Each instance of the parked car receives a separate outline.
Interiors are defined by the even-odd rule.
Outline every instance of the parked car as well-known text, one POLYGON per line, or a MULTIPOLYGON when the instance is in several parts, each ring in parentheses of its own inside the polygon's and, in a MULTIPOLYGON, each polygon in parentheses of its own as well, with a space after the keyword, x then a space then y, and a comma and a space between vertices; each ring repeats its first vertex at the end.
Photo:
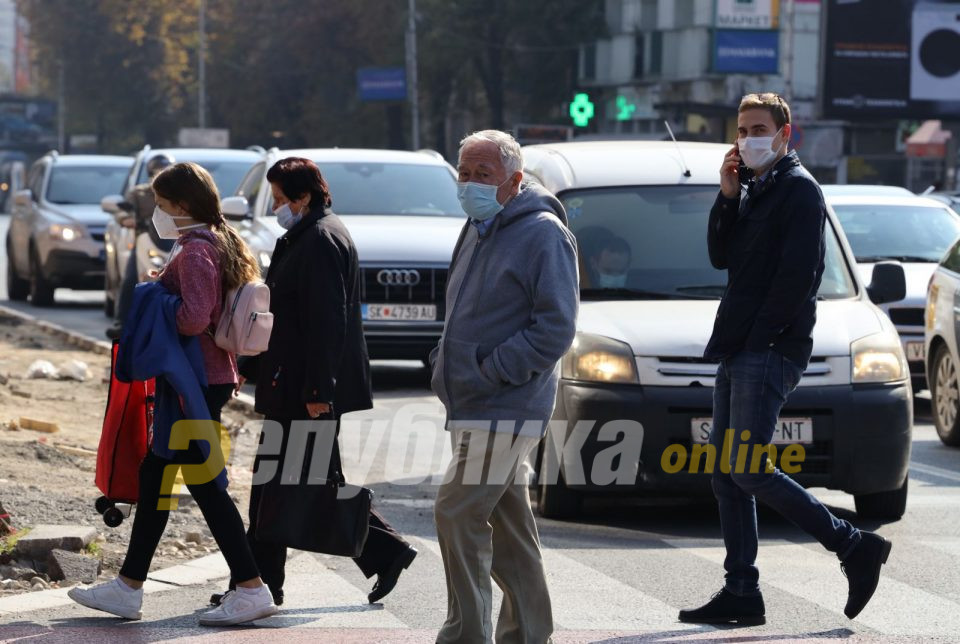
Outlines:
POLYGON ((365 337, 372 358, 425 360, 440 338, 445 314, 445 294, 448 269, 454 246, 466 219, 458 201, 455 170, 433 151, 417 152, 355 149, 316 149, 280 151, 273 148, 244 178, 236 195, 223 201, 223 213, 233 220, 266 271, 277 240, 286 231, 279 226, 274 215, 272 195, 265 175, 276 160, 294 155, 316 161, 330 187, 334 211, 343 219, 358 248, 362 283, 361 295, 365 337))
POLYGON ((930 384, 933 418, 938 435, 944 444, 956 447, 960 446, 960 358, 957 353, 960 348, 960 326, 957 313, 960 309, 960 239, 954 243, 935 268, 929 284, 925 314, 924 350, 927 377, 930 384))
POLYGON ((935 199, 947 205, 956 211, 960 211, 960 192, 933 192, 923 195, 933 199, 935 199))
MULTIPOLYGON (((575 515, 585 494, 611 494, 616 492, 709 493, 710 484, 703 459, 692 472, 666 473, 660 460, 670 445, 688 450, 707 441, 711 429, 712 395, 717 364, 702 358, 726 284, 726 272, 711 267, 706 244, 709 212, 719 191, 718 170, 729 145, 694 143, 609 141, 559 143, 524 147, 525 178, 541 183, 562 201, 578 241, 581 265, 581 307, 574 346, 563 360, 555 416, 559 424, 550 426, 539 458, 539 511, 550 518, 575 515), (634 468, 635 480, 625 485, 592 477, 598 457, 610 464, 612 444, 631 430, 643 444, 637 459, 631 455, 626 466, 634 468), (593 274, 594 259, 613 236, 628 259, 625 284, 604 287, 593 274), (643 429, 609 431, 608 421, 636 420, 643 429), (574 485, 569 464, 581 464, 586 478, 574 485), (590 430, 571 441, 572 431, 590 430)), ((905 358, 894 326, 874 303, 903 297, 904 273, 896 263, 877 264, 871 286, 866 288, 854 268, 854 257, 832 212, 827 221, 825 271, 820 291, 812 359, 801 382, 784 407, 774 443, 799 443, 806 449, 801 471, 792 477, 803 486, 839 489, 854 495, 857 511, 865 517, 899 517, 905 510, 912 427, 912 395, 905 358)))
POLYGON ((906 298, 880 306, 897 326, 909 365, 914 392, 927 388, 927 381, 924 363, 924 313, 928 285, 937 263, 951 245, 960 235, 960 216, 940 202, 919 196, 850 196, 827 197, 843 228, 855 256, 861 277, 867 280, 876 262, 894 260, 902 263, 907 282, 906 298))
POLYGON ((253 165, 262 158, 263 153, 254 150, 177 148, 167 149, 153 149, 147 146, 138 153, 130 171, 117 194, 108 195, 102 201, 102 209, 111 215, 106 231, 106 248, 105 313, 109 316, 113 315, 130 252, 137 252, 138 276, 140 281, 147 280, 149 271, 162 268, 173 241, 160 239, 151 225, 149 235, 136 240, 133 229, 119 225, 120 207, 131 187, 148 181, 146 166, 148 160, 155 155, 163 154, 178 162, 195 162, 209 171, 222 195, 230 195, 236 190, 241 180, 253 165))
POLYGON ((101 198, 118 190, 133 161, 129 156, 60 155, 52 151, 31 165, 27 180, 27 188, 15 193, 6 245, 8 262, 7 277, 8 297, 13 300, 24 300, 29 295, 32 304, 39 306, 51 305, 54 300, 54 290, 58 287, 88 290, 103 289, 105 262, 104 231, 109 218, 100 207, 101 198))

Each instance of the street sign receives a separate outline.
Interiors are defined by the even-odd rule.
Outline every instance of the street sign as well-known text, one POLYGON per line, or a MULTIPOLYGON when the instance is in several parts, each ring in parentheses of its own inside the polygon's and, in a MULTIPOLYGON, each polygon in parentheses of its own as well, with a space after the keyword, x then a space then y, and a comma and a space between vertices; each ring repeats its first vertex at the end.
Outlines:
POLYGON ((779 31, 723 30, 717 30, 715 34, 715 48, 714 71, 721 73, 741 73, 776 74, 779 66, 779 31))
POLYGON ((364 101, 401 101, 407 99, 408 94, 405 69, 401 67, 370 67, 358 69, 357 74, 357 84, 360 99, 364 101))
POLYGON ((228 148, 230 144, 229 129, 201 128, 181 128, 178 134, 178 146, 183 147, 208 148, 228 148))
POLYGON ((569 114, 574 124, 578 127, 586 127, 595 114, 595 107, 586 93, 579 93, 574 96, 574 100, 570 103, 569 114))

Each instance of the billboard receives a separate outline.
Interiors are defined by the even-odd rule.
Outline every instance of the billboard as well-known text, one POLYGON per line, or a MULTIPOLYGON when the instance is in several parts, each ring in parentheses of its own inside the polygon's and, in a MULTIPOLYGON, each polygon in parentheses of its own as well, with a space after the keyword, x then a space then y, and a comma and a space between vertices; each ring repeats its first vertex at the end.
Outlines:
POLYGON ((716 0, 716 27, 722 29, 778 29, 780 0, 716 0))
POLYGON ((720 73, 776 74, 779 70, 779 31, 723 30, 716 30, 715 35, 714 71, 720 73))
POLYGON ((360 68, 357 72, 357 82, 360 99, 364 101, 401 101, 407 98, 406 72, 403 67, 360 68))
POLYGON ((826 0, 827 18, 824 48, 823 114, 829 118, 882 118, 919 119, 960 117, 960 0, 884 0, 881 11, 876 0, 826 0))

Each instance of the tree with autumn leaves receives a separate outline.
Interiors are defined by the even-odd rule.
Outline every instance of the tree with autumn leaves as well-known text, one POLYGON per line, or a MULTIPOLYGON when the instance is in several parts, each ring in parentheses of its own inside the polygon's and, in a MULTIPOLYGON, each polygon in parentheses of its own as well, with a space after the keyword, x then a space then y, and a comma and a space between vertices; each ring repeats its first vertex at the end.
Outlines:
MULTIPOLYGON (((208 126, 229 128, 233 145, 388 147, 407 144, 409 121, 406 104, 389 110, 384 104, 359 100, 355 75, 362 66, 403 66, 407 1, 392 0, 206 0, 208 126)), ((199 0, 18 0, 18 10, 30 21, 32 50, 43 96, 55 97, 63 71, 67 133, 97 133, 101 152, 128 152, 147 143, 156 146, 173 144, 178 128, 197 126, 199 0)), ((604 32, 603 0, 418 0, 418 40, 422 144, 449 152, 463 132, 482 127, 508 128, 522 122, 565 122, 563 107, 577 86, 578 45, 595 39, 604 32)))

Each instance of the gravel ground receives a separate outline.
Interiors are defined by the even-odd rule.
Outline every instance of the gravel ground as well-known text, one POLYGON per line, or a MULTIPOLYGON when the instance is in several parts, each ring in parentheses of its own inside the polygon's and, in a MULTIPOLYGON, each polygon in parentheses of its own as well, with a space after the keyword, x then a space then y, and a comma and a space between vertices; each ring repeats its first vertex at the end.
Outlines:
MULTIPOLYGON (((116 528, 107 528, 93 506, 100 493, 94 484, 96 457, 108 387, 105 381, 110 358, 79 350, 28 324, 0 315, 0 501, 18 530, 42 524, 87 525, 96 527, 105 576, 112 577, 121 565, 132 523, 132 516, 116 528), (72 359, 86 362, 93 376, 84 382, 25 378, 26 369, 36 360, 47 360, 57 367, 72 359), (20 428, 22 417, 58 424, 58 433, 43 433, 20 428)), ((184 488, 178 510, 171 512, 167 529, 153 562, 153 570, 218 551, 200 512, 184 488), (187 543, 187 536, 199 537, 199 543, 187 543)), ((232 404, 224 411, 224 424, 231 434, 230 492, 245 516, 257 433, 256 420, 242 405, 232 404)), ((18 591, 0 591, 1 595, 18 591)))

